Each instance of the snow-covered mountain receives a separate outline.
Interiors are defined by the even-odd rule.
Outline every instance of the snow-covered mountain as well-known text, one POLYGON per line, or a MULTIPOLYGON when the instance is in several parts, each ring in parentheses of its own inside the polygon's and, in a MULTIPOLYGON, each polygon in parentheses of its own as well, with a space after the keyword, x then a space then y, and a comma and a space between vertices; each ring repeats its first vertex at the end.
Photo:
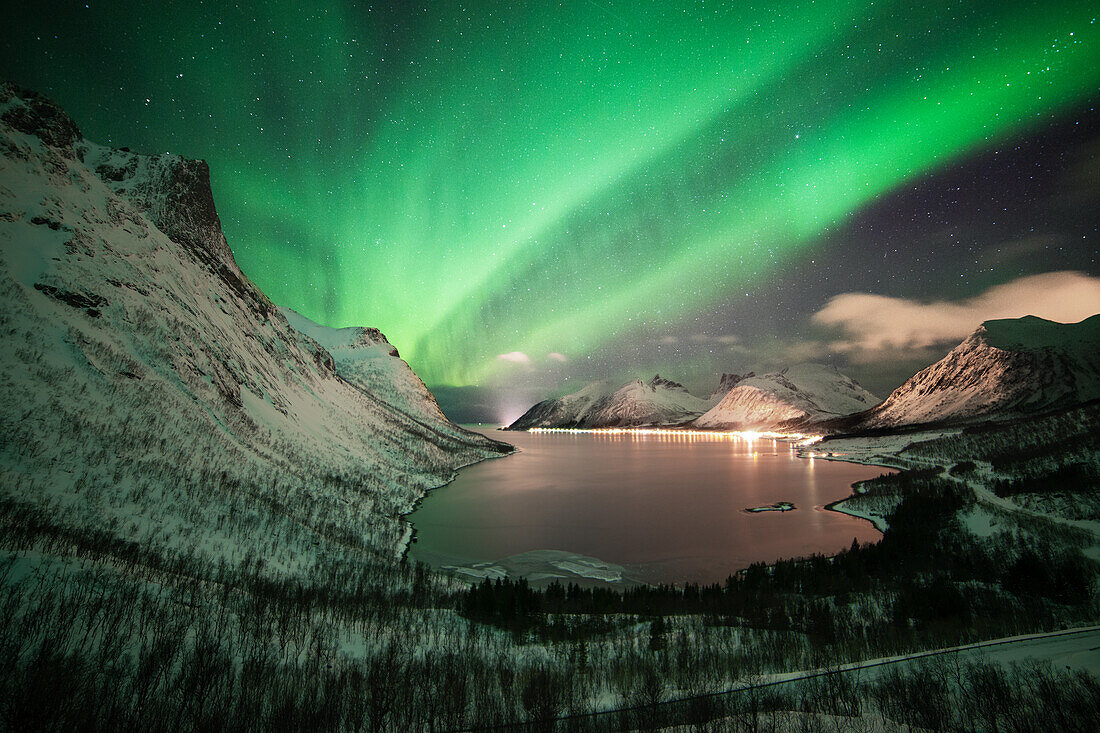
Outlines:
POLYGON ((593 383, 572 394, 538 403, 512 424, 509 429, 524 430, 536 427, 569 427, 576 428, 629 427, 678 424, 690 420, 706 411, 714 402, 691 395, 682 385, 656 375, 651 381, 635 380, 614 390, 605 383, 593 383))
POLYGON ((817 364, 801 364, 776 372, 756 376, 751 374, 740 380, 709 410, 693 422, 693 426, 711 428, 755 429, 770 428, 785 424, 813 421, 844 415, 865 410, 877 403, 878 399, 853 380, 829 366, 817 364))
POLYGON ((606 399, 615 390, 605 382, 594 382, 586 385, 578 391, 562 397, 543 400, 530 408, 507 428, 513 430, 525 430, 534 427, 575 427, 580 426, 585 417, 593 412, 594 406, 606 399))
POLYGON ((401 517, 425 491, 448 481, 458 467, 511 449, 447 422, 426 389, 376 329, 327 329, 280 310, 240 272, 222 233, 205 163, 170 155, 146 156, 91 144, 56 103, 6 84, 0 88, 0 328, 0 497, 67 529, 104 531, 154 550, 192 553, 233 564, 260 557, 269 572, 297 569, 325 555, 329 566, 358 552, 393 554, 410 536, 401 517))
POLYGON ((882 403, 859 419, 856 428, 881 428, 939 422, 962 422, 980 418, 1011 417, 1083 403, 1100 397, 1100 315, 1095 315, 1076 324, 1057 323, 1032 316, 1020 318, 987 321, 942 359, 911 377, 882 403))

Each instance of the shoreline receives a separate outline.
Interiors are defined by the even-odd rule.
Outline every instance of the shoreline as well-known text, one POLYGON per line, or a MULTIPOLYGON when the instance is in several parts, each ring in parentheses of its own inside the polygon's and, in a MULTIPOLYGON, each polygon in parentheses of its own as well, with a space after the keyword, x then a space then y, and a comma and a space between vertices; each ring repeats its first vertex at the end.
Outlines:
MULTIPOLYGON (((507 452, 503 452, 485 456, 453 468, 448 479, 442 483, 427 488, 412 504, 406 511, 400 512, 394 517, 405 525, 405 532, 396 549, 396 556, 399 562, 407 562, 409 550, 416 540, 417 529, 409 517, 419 509, 423 501, 428 497, 430 493, 449 485, 457 479, 460 470, 491 460, 509 457, 519 452, 519 448, 506 442, 483 436, 501 445, 509 446, 511 450, 507 452)), ((460 425, 459 427, 470 432, 478 432, 460 425)))
POLYGON ((460 582, 475 585, 485 580, 525 578, 534 589, 557 582, 563 585, 574 584, 584 587, 598 587, 618 589, 653 585, 639 577, 639 565, 623 565, 570 551, 546 548, 530 550, 492 560, 479 560, 445 552, 427 551, 423 560, 434 571, 460 582))
MULTIPOLYGON (((893 434, 877 436, 838 436, 834 438, 824 438, 822 444, 834 439, 837 450, 827 450, 820 453, 809 447, 798 450, 799 457, 803 457, 878 467, 896 472, 904 471, 914 467, 912 462, 901 457, 900 453, 913 444, 927 438, 942 437, 956 431, 948 430, 929 430, 903 434, 893 434)), ((860 495, 856 488, 860 482, 852 483, 852 494, 828 504, 825 509, 869 522, 882 534, 888 529, 886 518, 879 515, 864 512, 844 506, 845 502, 860 495)))
POLYGON ((822 509, 869 522, 874 528, 882 534, 885 534, 888 526, 884 518, 878 516, 858 512, 857 510, 847 508, 842 506, 844 502, 854 497, 855 493, 851 495, 825 505, 822 509))

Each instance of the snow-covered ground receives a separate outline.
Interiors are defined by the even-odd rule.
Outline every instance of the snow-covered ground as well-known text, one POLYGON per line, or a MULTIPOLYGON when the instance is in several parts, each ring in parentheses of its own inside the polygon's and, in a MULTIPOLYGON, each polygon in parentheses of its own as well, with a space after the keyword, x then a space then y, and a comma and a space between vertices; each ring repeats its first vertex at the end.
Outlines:
MULTIPOLYGON (((1100 626, 1093 625, 1050 632, 1014 636, 908 654, 877 658, 820 669, 761 675, 734 689, 730 696, 744 695, 749 691, 787 690, 823 678, 848 677, 853 684, 865 685, 890 672, 907 672, 928 663, 944 663, 957 674, 964 674, 968 664, 991 663, 1006 667, 1038 663, 1071 673, 1079 672, 1100 679, 1100 626)), ((890 720, 883 712, 861 711, 853 715, 840 715, 792 710, 761 714, 759 722, 768 730, 770 723, 778 723, 780 730, 879 731, 914 731, 913 727, 890 720)), ((717 719, 710 723, 720 730, 727 726, 734 731, 746 728, 745 715, 717 719)), ((659 729, 668 733, 693 730, 691 726, 673 726, 659 729)))
MULTIPOLYGON (((973 491, 978 502, 961 517, 963 525, 973 534, 980 537, 991 537, 1003 532, 1015 532, 1021 520, 1034 520, 1060 527, 1074 534, 1076 544, 1081 545, 1088 556, 1100 561, 1100 518, 1097 494, 1022 494, 1010 497, 998 496, 993 489, 997 482, 1012 480, 1016 475, 995 470, 988 461, 971 461, 973 469, 958 475, 950 469, 959 462, 968 459, 969 454, 948 447, 931 449, 924 446, 948 445, 964 436, 961 428, 924 431, 893 435, 828 439, 800 450, 800 455, 901 469, 934 469, 941 479, 964 484, 973 491)), ((868 520, 884 531, 887 525, 886 519, 900 501, 901 497, 865 493, 864 487, 857 483, 851 497, 830 505, 830 509, 868 520)), ((1048 423, 1057 423, 1062 419, 1056 415, 1030 421, 1037 433, 1048 423)), ((1100 464, 1100 457, 1085 450, 1076 458, 1100 464)), ((1055 433, 1048 440, 1056 444, 1059 437, 1055 433)), ((1004 431, 1018 429, 1010 425, 1004 431)))
POLYGON ((820 669, 788 672, 764 676, 763 683, 803 679, 826 672, 837 671, 866 674, 870 670, 880 670, 890 666, 911 664, 920 660, 946 656, 963 661, 986 661, 1004 664, 1020 663, 1031 660, 1049 662, 1072 671, 1082 671, 1100 678, 1100 625, 1090 625, 1054 631, 1010 636, 973 643, 927 650, 907 654, 873 658, 835 666, 826 671, 820 669))

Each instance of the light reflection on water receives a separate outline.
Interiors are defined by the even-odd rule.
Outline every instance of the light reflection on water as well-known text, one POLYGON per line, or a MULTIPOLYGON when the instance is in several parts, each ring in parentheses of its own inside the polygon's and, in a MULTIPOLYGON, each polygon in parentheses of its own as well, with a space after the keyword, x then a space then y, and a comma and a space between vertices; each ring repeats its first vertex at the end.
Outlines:
POLYGON ((866 543, 881 536, 869 523, 822 509, 823 505, 849 495, 851 482, 879 475, 881 469, 818 459, 798 459, 793 444, 769 438, 710 433, 507 433, 485 430, 485 434, 517 445, 520 453, 462 469, 454 483, 432 492, 410 518, 418 531, 410 556, 437 564, 494 560, 534 550, 562 550, 626 566, 637 576, 651 582, 716 582, 750 563, 813 553, 834 553, 849 546, 854 538, 866 543), (796 511, 749 514, 743 510, 780 501, 794 502, 796 511))

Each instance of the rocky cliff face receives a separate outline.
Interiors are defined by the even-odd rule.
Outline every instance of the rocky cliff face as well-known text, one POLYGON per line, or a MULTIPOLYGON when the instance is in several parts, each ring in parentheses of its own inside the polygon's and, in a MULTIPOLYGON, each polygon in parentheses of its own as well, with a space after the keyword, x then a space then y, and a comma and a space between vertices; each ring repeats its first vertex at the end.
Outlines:
POLYGON ((816 364, 800 364, 781 371, 757 376, 751 374, 739 380, 717 404, 693 422, 694 426, 708 428, 747 429, 763 429, 829 418, 861 411, 877 403, 877 399, 858 384, 832 367, 816 364))
POLYGON ((1100 397, 1100 314, 1075 324, 1061 324, 1034 317, 988 321, 938 362, 919 372, 897 389, 881 404, 861 418, 855 428, 879 428, 942 422, 964 422, 981 418, 1012 417, 1079 404, 1100 397))
POLYGON ((353 551, 394 553, 409 538, 401 515, 428 489, 449 480, 455 468, 510 449, 447 422, 427 391, 376 329, 355 329, 345 353, 334 344, 335 358, 309 329, 297 330, 239 270, 222 234, 205 163, 168 155, 148 156, 107 149, 87 141, 58 105, 7 84, 0 89, 0 325, 6 346, 0 353, 0 449, 1 497, 46 512, 59 526, 107 528, 146 547, 189 551, 233 562, 261 553, 273 572, 308 562, 326 550, 331 560, 353 551), (249 517, 249 532, 224 530, 226 517, 249 517))

